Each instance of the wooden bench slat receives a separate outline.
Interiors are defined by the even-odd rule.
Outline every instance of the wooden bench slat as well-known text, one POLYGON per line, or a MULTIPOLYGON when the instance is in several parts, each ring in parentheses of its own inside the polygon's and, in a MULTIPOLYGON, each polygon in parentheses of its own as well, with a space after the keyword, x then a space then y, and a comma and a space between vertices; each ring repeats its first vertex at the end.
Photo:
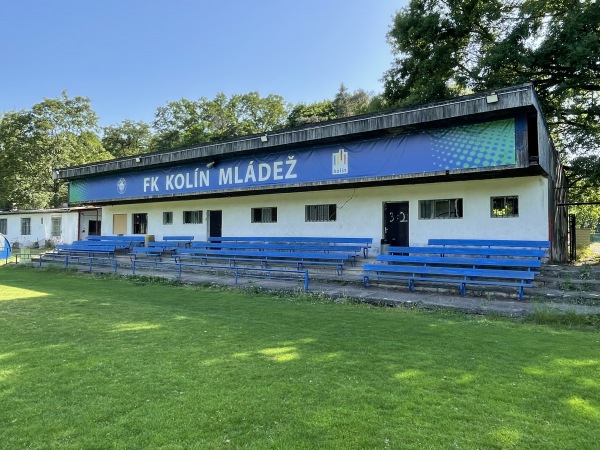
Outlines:
POLYGON ((262 243, 258 242, 254 243, 240 242, 242 243, 228 242, 224 243, 206 242, 193 242, 191 248, 221 249, 242 250, 248 250, 252 249, 261 250, 302 251, 311 251, 337 253, 344 252, 349 252, 357 254, 363 250, 362 246, 349 245, 339 246, 327 244, 314 245, 308 244, 262 243))
POLYGON ((439 246, 470 246, 477 247, 475 246, 490 247, 510 247, 525 248, 550 249, 550 241, 540 240, 541 241, 533 240, 508 240, 486 239, 443 239, 433 238, 428 240, 428 245, 439 246))
POLYGON ((129 254, 130 258, 132 261, 136 259, 141 258, 153 259, 157 261, 160 261, 162 257, 163 249, 159 247, 134 247, 129 254))
POLYGON ((165 241, 190 241, 188 242, 194 241, 194 236, 178 236, 174 235, 176 236, 163 236, 162 240, 165 241))
POLYGON ((265 266, 270 263, 287 262, 296 265, 299 270, 304 264, 315 265, 332 265, 336 267, 336 270, 340 275, 343 270, 344 262, 350 256, 345 256, 323 253, 274 252, 262 251, 213 250, 209 249, 189 248, 191 249, 178 249, 173 256, 176 260, 186 256, 192 258, 203 260, 212 259, 220 259, 227 260, 230 265, 238 261, 247 261, 260 263, 265 266))
POLYGON ((536 258, 514 258, 510 259, 504 258, 481 258, 477 257, 427 256, 417 256, 387 255, 377 255, 377 261, 399 264, 410 264, 439 265, 460 265, 478 267, 478 266, 511 267, 520 267, 532 269, 541 267, 541 261, 536 258))
POLYGON ((484 257, 500 256, 531 257, 541 258, 547 253, 543 250, 537 249, 503 248, 488 248, 466 247, 450 247, 436 246, 414 247, 410 246, 408 247, 389 247, 388 254, 419 254, 442 255, 478 255, 484 257))
POLYGON ((415 281, 454 283, 458 284, 461 295, 465 294, 466 284, 491 285, 517 287, 519 299, 523 299, 523 287, 531 287, 536 273, 528 270, 522 270, 479 268, 451 267, 447 266, 417 266, 381 264, 366 264, 363 268, 363 284, 368 286, 370 276, 374 276, 380 279, 392 279, 407 280, 409 289, 413 291, 415 281))
POLYGON ((338 237, 283 237, 279 236, 245 237, 231 237, 209 237, 207 241, 216 243, 231 242, 245 243, 243 242, 266 243, 301 244, 326 244, 339 246, 341 247, 348 244, 352 244, 359 245, 365 257, 368 257, 368 251, 372 244, 372 238, 338 237))

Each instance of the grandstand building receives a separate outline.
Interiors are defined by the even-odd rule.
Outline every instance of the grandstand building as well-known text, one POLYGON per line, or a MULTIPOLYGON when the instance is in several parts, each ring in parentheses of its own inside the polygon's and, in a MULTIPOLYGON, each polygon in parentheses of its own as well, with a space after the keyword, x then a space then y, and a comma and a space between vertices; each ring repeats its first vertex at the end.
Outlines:
POLYGON ((565 202, 565 178, 532 85, 523 85, 470 95, 438 103, 335 120, 191 147, 56 170, 55 176, 69 184, 69 205, 74 206, 94 205, 101 208, 102 234, 144 234, 160 239, 165 235, 192 235, 197 241, 220 236, 299 236, 372 237, 376 254, 381 244, 425 246, 430 238, 551 240, 551 259, 566 259, 566 211, 557 205, 565 202))

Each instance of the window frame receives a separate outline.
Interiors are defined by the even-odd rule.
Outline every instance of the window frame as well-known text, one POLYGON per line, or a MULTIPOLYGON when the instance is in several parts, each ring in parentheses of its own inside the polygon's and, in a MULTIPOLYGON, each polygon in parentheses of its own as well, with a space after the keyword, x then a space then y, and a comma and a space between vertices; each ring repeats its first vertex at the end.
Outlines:
POLYGON ((5 235, 8 234, 8 219, 6 218, 0 218, 0 234, 1 234, 5 235))
POLYGON ((251 208, 251 223, 277 223, 277 207, 259 207, 257 208, 251 208))
POLYGON ((315 205, 305 205, 305 222, 337 222, 337 204, 317 204, 315 205))
POLYGON ((182 218, 183 216, 183 224, 185 225, 202 224, 203 222, 203 210, 189 210, 187 211, 183 211, 182 218))
POLYGON ((173 223, 173 221, 174 215, 172 211, 164 211, 163 214, 163 225, 172 225, 173 223))
POLYGON ((490 197, 490 218, 514 218, 519 217, 519 195, 508 195, 506 196, 498 196, 490 197), (503 204, 501 208, 495 208, 494 201, 496 200, 502 200, 503 204), (511 200, 512 204, 510 207, 507 204, 507 200, 511 200), (506 211, 503 214, 495 213, 495 211, 502 211, 506 211), (510 209, 511 212, 506 212, 510 209))
POLYGON ((89 220, 88 223, 88 235, 101 235, 101 220, 89 220))
POLYGON ((60 217, 51 217, 51 236, 54 237, 60 237, 62 234, 62 217, 58 216, 60 217))
POLYGON ((30 236, 31 234, 31 218, 23 218, 22 216, 21 221, 21 226, 20 230, 22 236, 30 236))
POLYGON ((464 216, 464 198, 454 198, 450 199, 436 199, 418 200, 418 220, 435 220, 458 219, 462 219, 464 216), (447 203, 447 208, 444 208, 438 212, 438 204, 440 209, 442 204, 447 203))

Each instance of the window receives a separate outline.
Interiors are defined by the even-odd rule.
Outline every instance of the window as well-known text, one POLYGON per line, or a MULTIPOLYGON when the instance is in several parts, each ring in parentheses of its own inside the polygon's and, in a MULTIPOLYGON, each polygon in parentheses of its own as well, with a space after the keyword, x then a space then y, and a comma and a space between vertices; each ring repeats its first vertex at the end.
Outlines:
POLYGON ((163 212, 163 224, 165 225, 169 225, 173 224, 173 212, 163 212))
POLYGON ((251 223, 277 223, 277 207, 265 207, 263 208, 251 208, 251 223))
POLYGON ((21 218, 21 235, 30 235, 31 233, 31 219, 29 218, 21 218))
POLYGON ((91 235, 101 235, 101 221, 91 220, 89 220, 88 225, 88 234, 91 235))
POLYGON ((51 235, 55 237, 57 237, 61 236, 61 233, 62 221, 61 217, 52 217, 51 220, 51 235))
POLYGON ((147 218, 147 213, 138 213, 132 215, 133 221, 133 234, 146 234, 147 232, 148 219, 147 218))
POLYGON ((337 207, 335 204, 326 204, 324 205, 306 205, 305 210, 305 222, 315 222, 336 221, 337 207))
POLYGON ((7 234, 7 219, 5 218, 1 219, 0 220, 0 233, 3 234, 7 234))
POLYGON ((491 217, 495 218, 518 217, 519 213, 518 206, 518 196, 509 196, 505 197, 491 197, 491 217))
POLYGON ((203 221, 203 215, 201 210, 199 211, 184 211, 183 214, 183 223, 186 224, 201 224, 203 221))
POLYGON ((438 219, 459 218, 463 217, 463 199, 444 199, 442 200, 423 200, 419 201, 419 219, 438 219))

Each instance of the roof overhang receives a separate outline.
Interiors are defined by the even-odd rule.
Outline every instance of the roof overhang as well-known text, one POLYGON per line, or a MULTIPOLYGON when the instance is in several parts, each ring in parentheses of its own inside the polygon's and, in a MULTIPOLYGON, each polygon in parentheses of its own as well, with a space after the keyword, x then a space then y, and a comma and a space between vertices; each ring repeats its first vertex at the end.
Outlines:
POLYGON ((446 101, 413 107, 364 115, 307 125, 302 127, 275 131, 258 135, 252 135, 221 142, 201 144, 191 147, 124 158, 54 170, 54 177, 67 181, 112 173, 137 171, 160 166, 170 166, 193 161, 209 161, 252 154, 261 154, 306 146, 319 145, 334 142, 346 142, 359 139, 372 138, 391 134, 408 133, 417 130, 502 118, 521 112, 535 113, 540 110, 536 95, 531 83, 519 86, 506 88, 464 96, 446 101))

